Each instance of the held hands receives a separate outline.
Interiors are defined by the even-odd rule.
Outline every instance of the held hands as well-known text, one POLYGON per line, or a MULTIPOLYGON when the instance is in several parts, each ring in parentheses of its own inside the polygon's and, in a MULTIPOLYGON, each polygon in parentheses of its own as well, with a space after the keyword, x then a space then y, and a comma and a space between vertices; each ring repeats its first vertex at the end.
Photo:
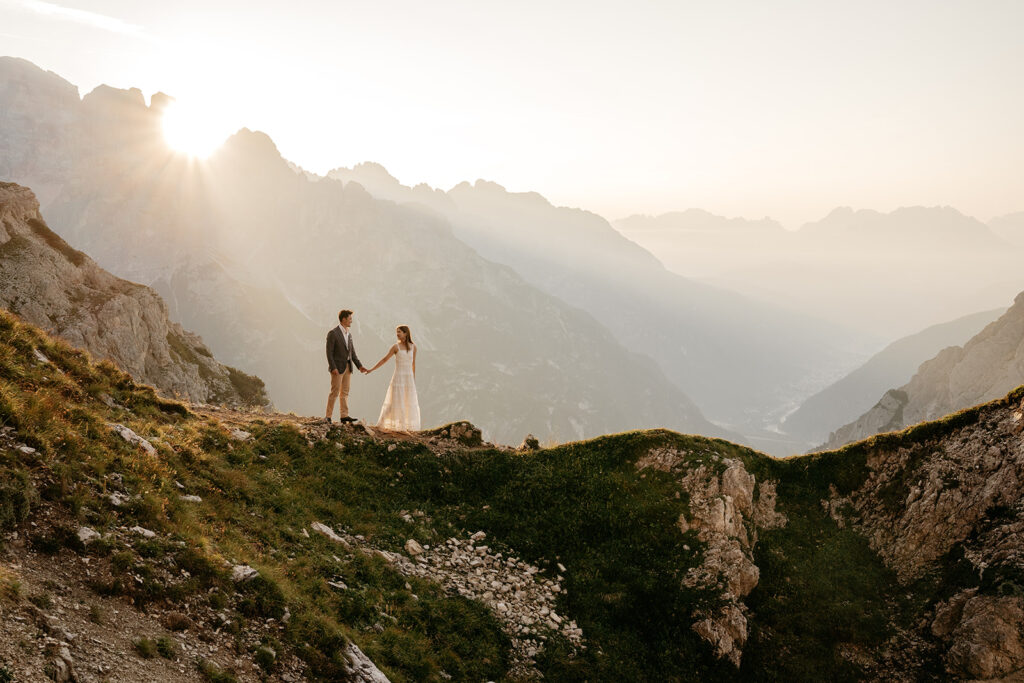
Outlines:
POLYGON ((363 374, 368 374, 372 371, 365 368, 366 367, 361 367, 360 370, 363 374))

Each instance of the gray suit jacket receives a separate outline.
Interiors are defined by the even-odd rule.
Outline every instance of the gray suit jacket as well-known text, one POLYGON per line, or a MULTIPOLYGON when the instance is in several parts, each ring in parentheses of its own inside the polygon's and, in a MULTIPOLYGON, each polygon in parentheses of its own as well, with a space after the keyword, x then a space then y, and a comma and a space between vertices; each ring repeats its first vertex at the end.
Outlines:
POLYGON ((351 371, 353 362, 358 369, 363 367, 356 353, 351 333, 349 332, 350 344, 346 345, 344 336, 337 325, 328 332, 326 343, 326 353, 329 366, 329 370, 337 370, 342 373, 347 369, 351 371))

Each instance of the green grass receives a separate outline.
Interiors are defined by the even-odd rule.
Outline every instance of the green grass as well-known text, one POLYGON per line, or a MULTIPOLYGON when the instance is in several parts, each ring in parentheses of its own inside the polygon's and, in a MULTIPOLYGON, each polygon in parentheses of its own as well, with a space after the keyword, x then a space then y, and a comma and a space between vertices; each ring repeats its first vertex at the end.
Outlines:
MULTIPOLYGON (((65 520, 28 535, 39 551, 88 553, 110 568, 109 576, 92 587, 100 594, 121 596, 139 606, 176 604, 196 594, 241 632, 245 625, 291 617, 271 646, 277 656, 250 651, 267 671, 284 652, 300 656, 315 681, 344 679, 344 645, 352 640, 395 682, 425 680, 508 680, 510 642, 494 615, 477 602, 446 594, 438 585, 403 576, 381 558, 348 552, 320 536, 300 533, 316 520, 364 537, 374 546, 399 552, 409 537, 430 545, 483 530, 492 549, 530 561, 552 579, 566 565, 557 611, 582 626, 588 647, 580 653, 556 636, 536 661, 547 681, 859 680, 867 673, 842 653, 878 651, 896 628, 909 627, 934 601, 971 582, 961 558, 948 557, 948 571, 902 589, 857 532, 838 528, 819 505, 833 486, 842 496, 857 490, 867 478, 867 456, 880 450, 915 446, 979 419, 976 410, 827 453, 779 461, 731 443, 659 430, 619 434, 527 453, 487 449, 470 433, 460 451, 438 456, 419 443, 361 440, 338 428, 312 444, 295 426, 251 421, 252 441, 235 441, 223 426, 137 385, 109 363, 99 363, 0 311, 0 424, 15 427, 18 439, 38 450, 32 457, 0 452, 0 529, 23 528, 37 505, 58 508, 65 520), (681 535, 675 521, 688 510, 689 495, 678 482, 685 469, 702 465, 720 474, 727 458, 740 459, 759 481, 775 480, 787 527, 761 532, 755 555, 762 581, 748 598, 750 635, 740 672, 715 658, 691 628, 694 611, 718 606, 717 593, 684 588, 682 579, 704 550, 694 531, 681 535), (72 531, 85 521, 102 533, 137 524, 159 533, 157 539, 107 540, 83 548, 72 531), (636 460, 656 447, 686 452, 680 472, 637 471, 636 460), (121 422, 155 443, 159 457, 148 457, 109 430, 108 422, 121 422), (236 587, 224 560, 257 567, 260 577, 236 587), (131 502, 114 508, 105 497, 123 487, 131 502), (38 347, 62 372, 37 364, 32 351, 38 347), (204 502, 182 503, 179 483, 204 502), (410 525, 399 513, 422 511, 410 525), (104 393, 126 409, 106 407, 104 393), (179 569, 169 580, 161 571, 166 565, 179 569), (332 589, 326 581, 342 581, 348 590, 332 589), (108 483, 111 473, 121 476, 117 488, 108 483)), ((1020 595, 1024 577, 996 570, 985 589, 997 594, 1020 595)), ((201 661, 198 669, 211 681, 233 680, 233 675, 201 661)), ((152 652, 166 657, 174 641, 152 643, 152 652)), ((1005 399, 1019 402, 1024 388, 1005 399)))

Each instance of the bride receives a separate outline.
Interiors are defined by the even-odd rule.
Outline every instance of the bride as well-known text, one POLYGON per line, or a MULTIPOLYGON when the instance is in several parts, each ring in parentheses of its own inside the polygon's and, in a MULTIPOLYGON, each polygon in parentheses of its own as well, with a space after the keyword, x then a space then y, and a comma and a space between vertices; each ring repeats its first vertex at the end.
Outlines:
POLYGON ((396 356, 396 367, 385 397, 377 425, 380 428, 393 431, 418 431, 420 427, 420 414, 415 383, 416 356, 417 348, 412 341, 410 329, 405 325, 401 325, 396 328, 397 343, 392 346, 386 355, 369 370, 370 373, 379 368, 392 356, 396 356))

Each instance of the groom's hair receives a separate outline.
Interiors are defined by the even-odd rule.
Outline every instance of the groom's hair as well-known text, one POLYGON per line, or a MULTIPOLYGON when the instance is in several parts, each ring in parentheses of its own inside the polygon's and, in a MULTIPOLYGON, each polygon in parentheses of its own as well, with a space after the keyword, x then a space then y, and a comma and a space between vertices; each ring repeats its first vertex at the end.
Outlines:
POLYGON ((339 323, 348 317, 352 315, 353 311, 346 309, 344 309, 339 312, 338 316, 339 320, 339 323))

